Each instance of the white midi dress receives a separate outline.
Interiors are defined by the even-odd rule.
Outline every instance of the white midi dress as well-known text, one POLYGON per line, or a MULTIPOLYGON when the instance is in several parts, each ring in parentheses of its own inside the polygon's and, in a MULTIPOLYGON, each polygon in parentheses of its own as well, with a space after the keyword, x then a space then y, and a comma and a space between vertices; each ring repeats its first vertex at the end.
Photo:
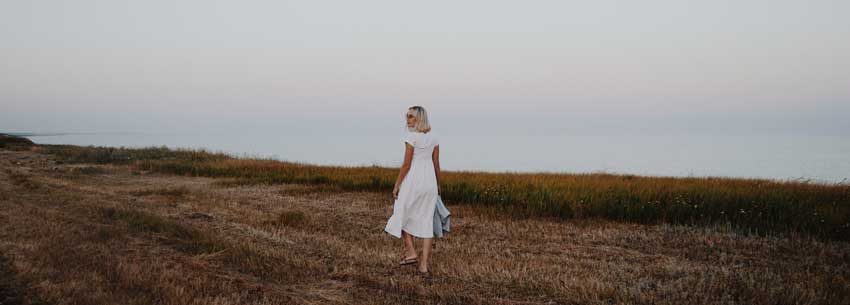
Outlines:
POLYGON ((414 147, 413 156, 409 170, 399 186, 398 196, 393 205, 393 213, 385 226, 384 231, 396 237, 401 238, 402 230, 414 236, 421 238, 434 238, 434 223, 435 211, 438 198, 438 193, 435 169, 432 159, 433 150, 439 143, 437 137, 430 132, 426 133, 407 131, 404 136, 404 142, 410 143, 414 147))

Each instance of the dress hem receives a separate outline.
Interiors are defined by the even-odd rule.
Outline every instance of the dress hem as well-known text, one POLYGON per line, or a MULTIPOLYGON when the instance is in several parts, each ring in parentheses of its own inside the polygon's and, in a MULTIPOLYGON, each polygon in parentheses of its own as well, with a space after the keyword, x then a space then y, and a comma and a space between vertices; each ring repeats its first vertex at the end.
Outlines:
MULTIPOLYGON (((421 238, 436 238, 436 236, 434 235, 427 237, 417 236, 419 235, 414 234, 402 229, 402 231, 406 232, 414 237, 421 238)), ((398 234, 400 235, 395 235, 395 234, 385 229, 384 231, 394 237, 398 238, 402 238, 401 233, 398 234)))

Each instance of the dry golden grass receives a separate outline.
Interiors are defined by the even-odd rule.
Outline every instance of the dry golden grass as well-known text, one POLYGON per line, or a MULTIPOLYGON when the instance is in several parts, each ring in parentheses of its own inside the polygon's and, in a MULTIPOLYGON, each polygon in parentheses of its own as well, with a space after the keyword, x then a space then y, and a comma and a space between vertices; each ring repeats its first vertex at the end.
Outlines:
MULTIPOLYGON (((603 218, 611 220, 645 224, 730 225, 736 229, 765 233, 805 233, 825 239, 850 241, 850 183, 823 184, 806 181, 781 181, 719 177, 668 177, 625 175, 598 173, 498 173, 459 171, 443 171, 441 175, 441 196, 447 204, 468 204, 484 206, 487 210, 517 217, 554 217, 566 220, 603 218)), ((170 174, 223 178, 216 185, 227 186, 262 184, 300 184, 319 185, 332 190, 391 192, 399 169, 374 166, 329 166, 265 159, 236 158, 225 154, 189 149, 170 149, 163 147, 123 148, 95 146, 45 145, 38 148, 67 162, 126 165, 131 163, 139 172, 146 171, 170 174)))
POLYGON ((8 271, 0 275, 0 296, 4 296, 3 283, 17 283, 4 291, 23 303, 36 299, 59 304, 850 304, 850 243, 818 240, 802 235, 751 236, 724 226, 645 225, 588 219, 562 221, 554 218, 512 219, 484 205, 450 205, 454 230, 438 242, 431 262, 435 278, 429 283, 418 278, 411 266, 397 267, 403 244, 382 231, 393 207, 390 193, 350 192, 326 186, 245 184, 232 180, 147 173, 130 165, 83 165, 94 169, 79 170, 80 165, 58 164, 55 157, 27 151, 0 151, 0 254, 8 271))

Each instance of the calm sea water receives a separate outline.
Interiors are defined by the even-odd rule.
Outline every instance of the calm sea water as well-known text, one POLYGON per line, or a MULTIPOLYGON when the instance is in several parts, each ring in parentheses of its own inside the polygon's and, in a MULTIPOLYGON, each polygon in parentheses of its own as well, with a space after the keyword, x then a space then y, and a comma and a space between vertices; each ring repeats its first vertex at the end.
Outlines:
MULTIPOLYGON (((779 135, 775 136, 695 135, 635 136, 576 136, 479 135, 475 136, 441 136, 441 165, 444 170, 467 170, 497 172, 561 172, 576 173, 601 172, 661 176, 716 176, 766 178, 777 180, 806 180, 823 183, 850 183, 850 138, 841 136, 779 135)), ((404 146, 399 135, 336 135, 318 136, 278 135, 271 133, 240 133, 236 134, 79 134, 28 137, 37 143, 135 147, 164 146, 172 148, 200 148, 248 157, 262 157, 324 165, 369 165, 398 166, 403 158, 404 146)))

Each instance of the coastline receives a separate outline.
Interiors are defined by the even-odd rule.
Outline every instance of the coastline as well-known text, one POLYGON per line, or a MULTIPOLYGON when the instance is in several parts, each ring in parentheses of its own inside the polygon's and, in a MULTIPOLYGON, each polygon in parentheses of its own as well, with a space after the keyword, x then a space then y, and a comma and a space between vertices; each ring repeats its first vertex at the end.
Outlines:
MULTIPOLYGON (((845 240, 850 234, 850 184, 820 184, 807 181, 775 181, 767 179, 747 179, 720 177, 663 177, 600 173, 575 174, 563 173, 499 173, 443 170, 441 182, 445 204, 467 204, 485 207, 499 213, 518 218, 550 217, 563 220, 580 219, 601 219, 644 224, 689 224, 699 226, 714 224, 730 226, 742 231, 766 235, 781 234, 807 234, 821 238, 845 240)), ((43 153, 56 156, 70 163, 83 163, 131 165, 139 169, 158 173, 230 179, 232 184, 250 185, 263 184, 270 185, 296 183, 335 188, 347 191, 390 191, 398 174, 398 168, 377 166, 330 166, 265 159, 237 157, 225 153, 191 149, 171 149, 164 147, 135 148, 44 144, 38 147, 43 153)))

